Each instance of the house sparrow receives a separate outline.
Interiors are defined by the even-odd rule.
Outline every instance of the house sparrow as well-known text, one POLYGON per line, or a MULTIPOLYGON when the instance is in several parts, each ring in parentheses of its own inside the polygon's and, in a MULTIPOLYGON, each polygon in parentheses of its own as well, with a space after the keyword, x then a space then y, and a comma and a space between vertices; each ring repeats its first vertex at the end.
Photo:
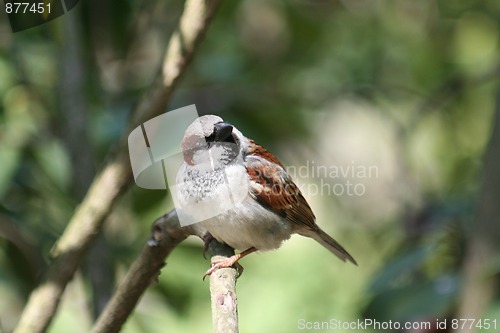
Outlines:
POLYGON ((294 233, 314 239, 342 260, 356 263, 352 256, 336 241, 323 231, 315 222, 315 217, 308 203, 279 160, 265 149, 243 135, 237 128, 215 115, 206 115, 195 120, 186 130, 181 145, 184 160, 177 173, 174 197, 177 209, 184 218, 191 219, 190 223, 199 222, 208 232, 207 236, 243 252, 236 254, 229 258, 212 263, 212 267, 206 272, 205 277, 220 268, 234 266, 243 257, 255 251, 263 251, 276 249, 294 233))

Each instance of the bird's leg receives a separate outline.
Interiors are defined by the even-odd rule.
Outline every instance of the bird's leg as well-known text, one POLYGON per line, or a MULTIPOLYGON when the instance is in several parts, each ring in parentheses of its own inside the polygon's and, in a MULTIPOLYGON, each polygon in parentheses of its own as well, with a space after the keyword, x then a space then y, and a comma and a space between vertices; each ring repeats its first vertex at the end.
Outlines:
POLYGON ((211 262, 211 268, 207 271, 203 277, 203 280, 217 270, 221 268, 227 268, 232 266, 236 266, 240 274, 239 273, 240 276, 243 271, 243 267, 238 263, 239 260, 248 255, 256 251, 257 251, 257 249, 253 247, 250 248, 237 254, 235 254, 230 257, 219 260, 218 260, 211 262))
POLYGON ((210 242, 215 239, 208 231, 203 237, 204 244, 203 251, 203 255, 204 259, 208 259, 206 257, 207 250, 208 252, 210 242))

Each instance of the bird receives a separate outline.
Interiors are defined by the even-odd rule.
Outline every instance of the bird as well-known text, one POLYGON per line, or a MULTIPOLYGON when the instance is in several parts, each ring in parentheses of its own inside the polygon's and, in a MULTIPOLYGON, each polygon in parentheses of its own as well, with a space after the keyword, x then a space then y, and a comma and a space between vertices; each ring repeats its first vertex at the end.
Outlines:
POLYGON ((348 261, 356 265, 356 261, 339 243, 320 228, 316 223, 316 218, 310 206, 280 161, 267 150, 242 134, 235 126, 214 115, 204 115, 194 120, 187 128, 180 144, 183 160, 177 172, 174 197, 174 202, 180 216, 185 218, 191 223, 198 223, 206 230, 205 241, 215 238, 219 242, 226 244, 239 252, 228 258, 212 262, 211 267, 205 274, 203 278, 211 274, 217 269, 234 266, 243 269, 238 261, 251 253, 278 249, 293 233, 312 238, 343 261, 348 261))

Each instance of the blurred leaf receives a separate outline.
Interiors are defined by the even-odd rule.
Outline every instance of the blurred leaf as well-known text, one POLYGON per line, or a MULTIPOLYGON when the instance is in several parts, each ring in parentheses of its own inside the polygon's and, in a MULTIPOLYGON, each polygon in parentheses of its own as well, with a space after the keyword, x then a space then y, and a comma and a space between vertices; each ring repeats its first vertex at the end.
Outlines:
POLYGON ((56 83, 58 62, 57 61, 58 57, 54 56, 52 43, 42 40, 32 40, 28 42, 21 40, 20 41, 21 46, 19 54, 21 60, 26 70, 24 74, 27 76, 32 83, 41 89, 52 89, 56 83))
POLYGON ((21 85, 17 85, 8 90, 3 100, 3 105, 5 109, 2 138, 1 136, 2 143, 5 143, 11 146, 20 147, 26 144, 31 135, 37 132, 39 125, 33 114, 40 107, 31 99, 33 97, 25 86, 21 85))
POLYGON ((447 314, 451 309, 457 296, 459 289, 459 278, 455 275, 444 275, 434 280, 408 285, 404 287, 391 290, 377 295, 371 302, 364 313, 365 318, 372 318, 381 321, 386 321, 390 320, 397 321, 408 321, 430 317, 438 317, 447 314))
POLYGON ((28 260, 24 255, 13 243, 9 242, 7 245, 5 250, 6 254, 6 258, 8 261, 8 265, 11 269, 13 277, 15 277, 15 283, 19 291, 22 291, 23 296, 28 296, 34 284, 34 273, 32 269, 33 267, 29 264, 28 260))
POLYGON ((13 83, 13 74, 12 69, 8 61, 2 57, 0 57, 0 78, 2 78, 0 81, 0 96, 4 96, 3 95, 13 83))
POLYGON ((489 18, 489 16, 482 13, 477 13, 467 12, 458 22, 456 26, 455 37, 455 45, 456 61, 463 64, 480 66, 474 70, 482 70, 487 69, 494 65, 497 60, 497 55, 496 51, 498 44, 498 26, 496 22, 489 18))
POLYGON ((0 159, 2 166, 0 169, 0 198, 2 198, 10 183, 13 175, 20 162, 20 152, 18 149, 5 147, 6 146, 0 146, 0 159))
POLYGON ((35 156, 42 169, 55 184, 61 189, 68 189, 70 184, 72 171, 71 170, 71 164, 68 155, 66 151, 60 142, 52 139, 52 140, 40 143, 35 148, 35 156))
POLYGON ((385 266, 381 268, 379 273, 374 277, 370 287, 370 291, 377 293, 383 292, 389 289, 393 286, 395 281, 404 275, 413 272, 420 267, 423 262, 431 252, 432 248, 430 247, 420 247, 416 248, 412 248, 394 259, 389 261, 385 266))

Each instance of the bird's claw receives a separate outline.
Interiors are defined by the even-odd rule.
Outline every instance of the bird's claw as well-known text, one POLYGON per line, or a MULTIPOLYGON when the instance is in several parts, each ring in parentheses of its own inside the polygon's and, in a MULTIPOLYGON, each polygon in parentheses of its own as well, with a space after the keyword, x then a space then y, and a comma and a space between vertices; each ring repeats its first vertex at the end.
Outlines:
POLYGON ((243 266, 236 261, 240 258, 233 256, 231 257, 211 262, 211 267, 204 275, 202 279, 204 281, 206 277, 210 275, 216 271, 217 270, 223 268, 229 268, 234 266, 238 273, 237 278, 241 276, 244 270, 243 266))

